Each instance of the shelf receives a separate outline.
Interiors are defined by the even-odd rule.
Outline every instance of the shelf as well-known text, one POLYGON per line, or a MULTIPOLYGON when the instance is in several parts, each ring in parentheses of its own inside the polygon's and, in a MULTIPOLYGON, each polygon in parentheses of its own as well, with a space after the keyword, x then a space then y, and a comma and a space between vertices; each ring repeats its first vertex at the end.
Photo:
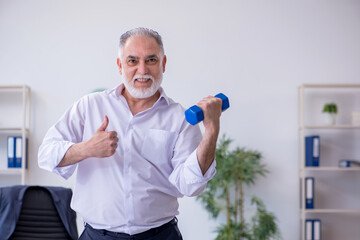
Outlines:
POLYGON ((360 214, 360 209, 309 209, 301 210, 300 208, 300 212, 304 211, 304 212, 308 214, 311 213, 343 213, 350 214, 348 213, 355 214, 360 214))
POLYGON ((360 88, 360 84, 303 84, 299 87, 306 88, 360 88))
POLYGON ((353 125, 336 125, 332 126, 316 125, 308 125, 300 127, 300 131, 302 129, 360 129, 360 126, 356 125, 357 126, 353 125))
POLYGON ((0 174, 3 175, 10 175, 23 174, 24 170, 25 169, 19 168, 8 168, 6 169, 0 169, 0 174))
MULTIPOLYGON (((2 115, 9 114, 9 115, 6 119, 1 121, 0 131, 1 143, 0 145, 1 159, 6 161, 7 157, 7 146, 6 135, 11 136, 21 136, 29 141, 31 123, 30 119, 31 115, 31 90, 29 86, 25 85, 8 85, 6 86, 0 86, 0 94, 2 103, 0 107, 2 115), (8 111, 13 110, 15 111, 8 111)), ((12 181, 10 175, 19 176, 21 179, 21 184, 25 185, 30 171, 25 168, 25 157, 23 157, 21 161, 22 168, 6 168, 6 163, 0 170, 0 176, 9 176, 9 181, 3 184, 9 185, 12 181)), ((21 146, 21 150, 23 156, 28 156, 28 150, 24 140, 21 146)), ((17 148, 17 153, 20 148, 17 148)))
MULTIPOLYGON (((298 88, 298 186, 300 199, 299 218, 299 240, 303 240, 307 239, 306 219, 320 218, 323 224, 322 235, 326 235, 325 239, 341 239, 331 235, 331 228, 342 228, 347 225, 347 219, 354 219, 358 220, 360 216, 360 209, 358 204, 359 190, 355 189, 351 186, 357 186, 353 178, 357 178, 360 173, 360 167, 339 167, 336 160, 347 158, 358 158, 359 154, 358 142, 359 144, 360 125, 352 124, 350 111, 358 110, 359 106, 360 88, 360 84, 351 83, 347 84, 338 83, 340 84, 302 84, 298 88), (319 156, 324 156, 321 160, 323 164, 318 167, 306 167, 306 146, 305 137, 309 135, 318 135, 324 137, 317 147, 319 156), (343 109, 341 122, 334 125, 325 125, 321 115, 323 104, 328 101, 337 103, 343 109), (323 208, 305 209, 306 199, 312 197, 318 201, 317 206, 324 206, 323 208), (306 176, 315 179, 312 185, 306 181, 306 176), (321 149, 326 154, 319 154, 321 149)), ((358 239, 358 234, 351 234, 346 236, 354 235, 350 239, 358 239)))
POLYGON ((360 167, 349 167, 345 168, 335 167, 307 167, 299 169, 302 171, 340 171, 338 172, 345 171, 360 171, 360 167))
POLYGON ((0 90, 8 90, 12 89, 17 90, 29 89, 30 88, 26 85, 15 85, 13 86, 0 86, 0 90))
MULTIPOLYGON (((23 129, 22 128, 18 127, 14 127, 12 128, 0 128, 0 131, 22 131, 23 129)), ((29 132, 29 128, 25 128, 24 130, 27 132, 29 132)))

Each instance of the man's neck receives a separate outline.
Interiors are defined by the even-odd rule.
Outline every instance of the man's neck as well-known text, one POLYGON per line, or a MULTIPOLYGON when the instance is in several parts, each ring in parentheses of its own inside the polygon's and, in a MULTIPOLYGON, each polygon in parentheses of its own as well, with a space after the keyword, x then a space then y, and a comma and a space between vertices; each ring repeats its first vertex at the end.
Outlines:
POLYGON ((152 96, 148 98, 136 98, 132 97, 130 93, 124 88, 122 92, 122 94, 125 98, 127 102, 131 112, 133 115, 134 116, 139 113, 144 111, 152 107, 159 98, 160 96, 160 92, 158 91, 152 96))

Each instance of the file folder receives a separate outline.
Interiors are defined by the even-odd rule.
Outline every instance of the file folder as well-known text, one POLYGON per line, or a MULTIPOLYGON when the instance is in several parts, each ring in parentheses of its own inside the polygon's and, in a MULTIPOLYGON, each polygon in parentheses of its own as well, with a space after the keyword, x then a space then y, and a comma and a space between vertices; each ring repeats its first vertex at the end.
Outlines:
POLYGON ((315 167, 319 166, 320 152, 320 137, 318 136, 308 136, 306 137, 305 138, 305 166, 308 167, 315 167))
POLYGON ((355 167, 360 167, 360 161, 354 160, 339 160, 339 163, 338 164, 340 168, 355 167))
POLYGON ((317 240, 321 240, 321 220, 317 219, 314 219, 313 222, 313 226, 314 238, 312 239, 317 240))
POLYGON ((305 240, 321 240, 321 220, 319 219, 306 219, 305 222, 305 240))
POLYGON ((8 168, 14 168, 15 166, 15 137, 9 136, 7 140, 8 140, 7 145, 8 149, 7 147, 8 164, 8 168))
POLYGON ((349 160, 340 160, 338 164, 340 168, 344 168, 352 166, 351 165, 351 161, 349 160))
POLYGON ((305 240, 313 240, 313 221, 310 219, 306 219, 305 224, 305 240))
POLYGON ((305 180, 305 205, 306 209, 313 209, 314 207, 314 178, 312 177, 306 177, 305 180))
POLYGON ((17 168, 21 168, 22 166, 22 159, 24 158, 25 166, 27 169, 27 148, 28 142, 26 138, 25 147, 25 155, 23 152, 23 142, 22 137, 16 137, 15 140, 15 167, 17 168))

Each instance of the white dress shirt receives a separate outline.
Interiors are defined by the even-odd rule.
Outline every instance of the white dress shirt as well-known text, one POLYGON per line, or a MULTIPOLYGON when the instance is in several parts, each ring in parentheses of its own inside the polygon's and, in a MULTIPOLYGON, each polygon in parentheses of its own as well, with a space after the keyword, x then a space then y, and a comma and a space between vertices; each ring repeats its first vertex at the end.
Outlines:
POLYGON ((207 182, 215 175, 215 160, 204 176, 202 173, 197 159, 196 150, 202 138, 199 126, 193 126, 186 122, 183 107, 171 99, 160 89, 161 96, 152 107, 133 116, 122 93, 125 85, 121 84, 113 89, 98 93, 92 93, 82 98, 69 108, 56 124, 49 129, 39 150, 38 159, 40 168, 57 173, 67 180, 77 168, 76 182, 71 203, 71 207, 82 216, 83 220, 94 228, 131 234, 136 234, 161 225, 171 220, 178 212, 178 203, 177 198, 184 196, 194 196, 200 194, 204 189, 207 182), (57 167, 67 151, 73 144, 85 141, 91 138, 104 120, 104 115, 108 115, 109 123, 106 131, 116 131, 119 139, 118 146, 113 156, 104 158, 88 158, 74 165, 63 167, 57 167))

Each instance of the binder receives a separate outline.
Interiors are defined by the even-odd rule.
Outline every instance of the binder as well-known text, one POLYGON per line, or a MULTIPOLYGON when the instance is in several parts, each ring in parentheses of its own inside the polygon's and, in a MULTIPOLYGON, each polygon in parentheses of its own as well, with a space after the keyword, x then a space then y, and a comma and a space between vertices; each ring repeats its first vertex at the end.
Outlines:
POLYGON ((8 164, 8 168, 14 168, 15 166, 15 137, 11 136, 9 136, 7 140, 8 140, 7 144, 7 148, 8 164))
POLYGON ((339 163, 338 164, 340 168, 344 168, 352 166, 351 165, 351 161, 349 160, 339 160, 339 163))
POLYGON ((310 219, 306 219, 305 222, 305 240, 313 240, 313 221, 310 219))
POLYGON ((22 166, 22 159, 25 158, 25 166, 27 169, 27 149, 28 141, 26 138, 25 153, 24 155, 23 150, 23 145, 22 147, 23 142, 22 137, 15 137, 15 167, 17 168, 21 168, 22 166))
POLYGON ((319 219, 306 219, 305 222, 305 240, 321 240, 321 220, 319 219))
POLYGON ((312 177, 306 177, 305 180, 305 205, 306 209, 313 209, 314 207, 314 178, 312 177))
POLYGON ((339 160, 339 163, 338 164, 340 168, 355 167, 360 167, 360 161, 356 160, 339 160))
POLYGON ((312 239, 317 240, 321 240, 321 220, 319 219, 314 219, 313 222, 313 226, 314 238, 312 239))
POLYGON ((318 136, 306 136, 305 139, 305 166, 308 167, 317 167, 319 166, 320 152, 320 137, 318 136))

